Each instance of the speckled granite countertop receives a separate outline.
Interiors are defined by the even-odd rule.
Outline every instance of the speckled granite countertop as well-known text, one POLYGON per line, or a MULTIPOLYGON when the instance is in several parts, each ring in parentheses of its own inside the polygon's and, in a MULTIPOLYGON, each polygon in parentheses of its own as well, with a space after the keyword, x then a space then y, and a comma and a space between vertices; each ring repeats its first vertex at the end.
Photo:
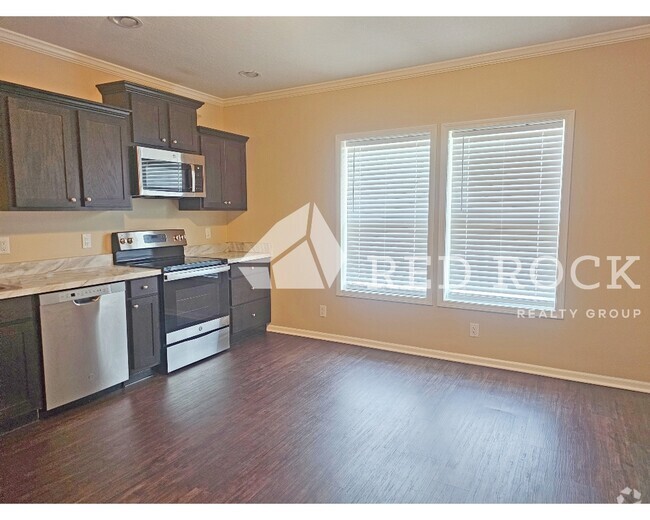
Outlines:
POLYGON ((271 262, 271 252, 259 251, 232 250, 232 243, 229 247, 225 247, 218 245, 185 246, 185 254, 188 256, 193 256, 211 258, 220 258, 227 259, 229 264, 244 262, 271 262))
POLYGON ((137 268, 113 265, 111 255, 93 256, 41 261, 0 264, 0 300, 22 296, 31 295, 128 280, 160 275, 160 270, 154 269, 137 268))

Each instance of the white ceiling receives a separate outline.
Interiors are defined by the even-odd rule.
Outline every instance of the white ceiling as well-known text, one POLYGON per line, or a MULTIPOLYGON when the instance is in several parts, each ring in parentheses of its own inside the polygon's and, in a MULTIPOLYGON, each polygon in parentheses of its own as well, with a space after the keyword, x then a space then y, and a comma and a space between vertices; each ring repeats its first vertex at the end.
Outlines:
POLYGON ((144 26, 138 29, 123 29, 111 23, 104 17, 0 17, 1 27, 222 98, 227 98, 347 78, 554 41, 642 25, 650 24, 650 17, 543 17, 490 17, 420 17, 416 18, 380 17, 349 18, 339 17, 143 17, 144 26), (238 76, 239 70, 257 70, 262 75, 254 80, 238 76))

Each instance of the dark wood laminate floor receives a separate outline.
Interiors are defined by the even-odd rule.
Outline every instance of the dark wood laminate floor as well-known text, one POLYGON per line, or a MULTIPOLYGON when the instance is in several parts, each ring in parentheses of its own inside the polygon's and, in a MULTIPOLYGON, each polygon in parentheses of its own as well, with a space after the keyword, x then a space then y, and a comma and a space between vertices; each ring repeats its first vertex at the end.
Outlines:
POLYGON ((629 485, 650 499, 650 395, 288 336, 269 334, 252 338, 228 352, 167 377, 160 376, 0 437, 0 499, 4 502, 614 502, 621 489, 629 485))

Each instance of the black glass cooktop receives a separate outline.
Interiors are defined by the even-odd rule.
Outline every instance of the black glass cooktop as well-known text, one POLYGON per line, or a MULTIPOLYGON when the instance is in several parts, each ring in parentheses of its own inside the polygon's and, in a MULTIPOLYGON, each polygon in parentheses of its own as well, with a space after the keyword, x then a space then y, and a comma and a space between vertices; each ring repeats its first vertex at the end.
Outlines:
POLYGON ((159 258, 133 262, 128 262, 128 265, 135 267, 140 267, 162 269, 163 272, 169 272, 222 265, 227 263, 227 259, 219 259, 196 257, 173 257, 171 258, 159 258))

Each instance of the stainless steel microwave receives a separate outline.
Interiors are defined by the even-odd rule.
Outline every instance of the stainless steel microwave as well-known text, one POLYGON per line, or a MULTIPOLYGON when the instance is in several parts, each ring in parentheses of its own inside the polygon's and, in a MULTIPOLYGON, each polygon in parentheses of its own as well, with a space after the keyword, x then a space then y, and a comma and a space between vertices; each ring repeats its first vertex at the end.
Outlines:
POLYGON ((136 146, 135 153, 137 176, 134 183, 134 195, 142 197, 168 197, 172 198, 205 197, 205 158, 200 155, 136 146))

